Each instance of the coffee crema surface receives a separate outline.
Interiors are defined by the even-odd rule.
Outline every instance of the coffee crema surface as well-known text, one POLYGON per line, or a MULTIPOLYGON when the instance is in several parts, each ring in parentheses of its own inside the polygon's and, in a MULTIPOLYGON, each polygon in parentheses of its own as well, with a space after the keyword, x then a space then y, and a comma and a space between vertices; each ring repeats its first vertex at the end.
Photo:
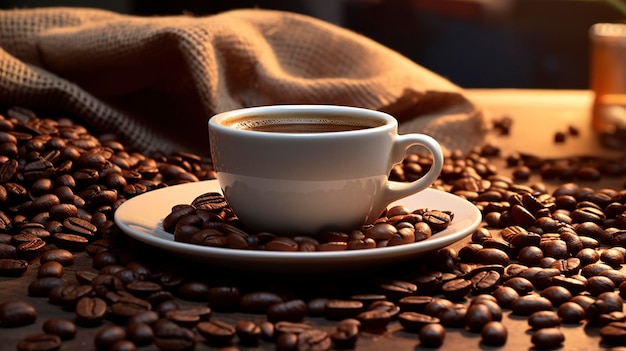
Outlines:
POLYGON ((286 133, 317 133, 340 132, 365 129, 372 128, 384 125, 384 120, 377 123, 372 123, 372 121, 365 121, 360 119, 323 117, 318 118, 304 117, 290 117, 278 118, 256 117, 246 117, 232 120, 225 124, 237 129, 263 132, 286 133))

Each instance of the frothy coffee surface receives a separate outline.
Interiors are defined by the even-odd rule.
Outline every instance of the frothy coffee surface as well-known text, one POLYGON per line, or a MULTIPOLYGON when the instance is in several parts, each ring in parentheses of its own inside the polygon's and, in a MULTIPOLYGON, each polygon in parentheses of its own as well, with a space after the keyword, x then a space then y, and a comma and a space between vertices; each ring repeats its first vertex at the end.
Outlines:
POLYGON ((319 133, 347 131, 365 129, 379 126, 385 123, 382 121, 365 121, 361 119, 348 117, 344 118, 335 118, 331 117, 325 118, 295 117, 270 118, 262 117, 245 117, 231 121, 230 126, 239 129, 265 132, 286 133, 319 133))

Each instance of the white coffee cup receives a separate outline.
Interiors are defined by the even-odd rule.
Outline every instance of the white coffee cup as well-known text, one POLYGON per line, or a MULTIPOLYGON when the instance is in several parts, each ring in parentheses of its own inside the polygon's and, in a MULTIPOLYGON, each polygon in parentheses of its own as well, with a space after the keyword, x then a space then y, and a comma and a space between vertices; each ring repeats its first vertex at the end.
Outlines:
POLYGON ((431 137, 423 134, 398 135, 397 120, 389 114, 361 108, 325 105, 274 105, 240 109, 214 115, 208 122, 210 149, 219 184, 229 205, 246 228, 252 231, 263 231, 283 235, 314 235, 324 230, 348 231, 378 218, 390 203, 429 187, 439 176, 443 163, 443 153, 437 141, 431 137), (387 180, 393 167, 402 161, 409 147, 420 144, 432 154, 433 163, 429 171, 418 180, 406 183, 387 180))

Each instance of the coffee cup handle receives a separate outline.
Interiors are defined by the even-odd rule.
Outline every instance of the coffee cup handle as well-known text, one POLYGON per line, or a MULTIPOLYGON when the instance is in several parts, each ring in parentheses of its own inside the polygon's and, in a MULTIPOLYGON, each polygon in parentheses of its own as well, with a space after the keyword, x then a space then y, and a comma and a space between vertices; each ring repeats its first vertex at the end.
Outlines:
POLYGON ((403 135, 397 135, 394 143, 394 147, 391 155, 393 160, 397 160, 397 163, 402 161, 409 147, 417 145, 425 147, 431 154, 433 158, 433 162, 428 172, 420 178, 411 182, 406 182, 388 181, 386 192, 386 202, 388 204, 399 199, 416 193, 428 187, 434 183, 440 175, 443 165, 443 152, 439 143, 433 138, 424 134, 405 134, 403 135))

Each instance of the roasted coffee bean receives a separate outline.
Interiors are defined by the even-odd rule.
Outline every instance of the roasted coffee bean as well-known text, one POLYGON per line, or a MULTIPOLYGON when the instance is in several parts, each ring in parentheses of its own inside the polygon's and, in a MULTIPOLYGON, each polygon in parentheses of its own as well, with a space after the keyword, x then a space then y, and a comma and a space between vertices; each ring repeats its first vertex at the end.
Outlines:
POLYGON ((76 303, 75 309, 76 319, 76 323, 82 326, 89 327, 95 326, 100 324, 103 320, 106 314, 107 310, 107 305, 105 301, 97 297, 81 297, 76 303))
POLYGON ((588 278, 587 283, 585 287, 588 292, 593 296, 597 296, 605 292, 612 292, 616 288, 615 285, 611 279, 605 276, 593 276, 588 278))
POLYGON ((65 285, 67 283, 62 278, 54 277, 43 277, 33 280, 28 286, 28 295, 36 297, 47 297, 51 290, 56 287, 65 285))
POLYGON ((391 314, 387 311, 374 309, 361 312, 355 318, 360 321, 362 330, 375 333, 381 333, 385 331, 388 324, 391 320, 391 314))
POLYGON ((479 295, 475 297, 471 300, 470 306, 476 304, 481 304, 486 306, 489 310, 491 314, 491 319, 494 321, 501 321, 503 317, 502 309, 499 305, 496 299, 490 295, 484 294, 483 295, 479 295))
POLYGON ((117 300, 112 303, 110 307, 111 312, 114 317, 121 320, 126 321, 131 317, 135 315, 149 310, 152 308, 151 304, 147 301, 142 299, 130 296, 124 296, 117 300))
POLYGON ((598 275, 607 277, 612 280, 615 286, 618 287, 625 281, 626 281, 626 273, 622 272, 621 270, 613 269, 603 271, 599 273, 600 274, 598 275))
POLYGON ((299 299, 289 300, 291 301, 279 302, 274 304, 268 307, 266 313, 268 321, 275 323, 279 321, 299 322, 303 320, 306 315, 307 311, 307 305, 304 301, 299 299))
POLYGON ((194 348, 196 344, 196 336, 194 332, 187 328, 181 327, 170 321, 166 320, 159 320, 153 324, 154 338, 154 345, 161 350, 190 350, 194 348))
POLYGON ((562 286, 551 286, 546 288, 540 292, 540 296, 547 298, 551 302, 554 307, 558 307, 572 298, 572 293, 567 289, 562 286))
POLYGON ((388 298, 385 295, 381 294, 355 294, 357 295, 352 295, 351 294, 350 299, 359 301, 363 303, 365 307, 368 307, 373 303, 380 301, 384 301, 388 298))
POLYGON ((516 299, 512 301, 510 307, 513 315, 524 316, 528 316, 535 312, 539 311, 548 310, 552 310, 553 306, 551 302, 547 298, 532 294, 530 295, 521 296, 516 299))
MULTIPOLYGON (((115 253, 108 251, 98 252, 98 253, 94 254, 92 264, 94 269, 102 269, 107 266, 114 265, 118 265, 119 259, 115 253)), ((77 236, 81 238, 83 237, 77 236)), ((122 268, 124 267, 119 267, 122 268)))
POLYGON ((494 290, 493 295, 496 299, 499 305, 504 308, 508 308, 512 302, 520 296, 518 292, 514 289, 510 287, 504 286, 500 286, 494 290))
POLYGON ((64 228, 68 233, 73 234, 79 235, 87 238, 92 237, 97 233, 97 227, 90 222, 78 217, 69 217, 64 219, 62 223, 64 228))
POLYGON ((399 280, 392 280, 381 283, 378 288, 381 293, 386 296, 391 300, 396 301, 404 297, 414 295, 416 294, 418 289, 417 285, 407 281, 399 280))
POLYGON ((373 310, 382 311, 389 313, 390 317, 390 318, 394 319, 400 311, 400 308, 394 303, 390 301, 384 300, 380 300, 372 302, 368 306, 367 304, 366 310, 373 311, 373 310))
POLYGON ((477 255, 478 263, 485 264, 495 264, 505 266, 509 265, 510 259, 507 253, 499 249, 493 248, 482 248, 484 249, 478 250, 477 255))
MULTIPOLYGON (((294 240, 290 238, 284 237, 274 237, 266 242, 263 246, 265 250, 274 251, 298 251, 299 247, 298 243, 294 240)), ((264 240, 259 240, 262 242, 264 240)))
POLYGON ((606 264, 600 262, 596 262, 596 263, 589 264, 585 266, 581 269, 581 275, 587 278, 598 275, 602 272, 607 270, 612 269, 612 267, 606 264))
POLYGON ((467 313, 467 306, 459 303, 452 306, 443 310, 438 314, 440 322, 444 327, 461 328, 465 327, 465 320, 467 313))
POLYGON ((341 321, 336 325, 336 329, 330 334, 330 338, 335 347, 339 349, 353 349, 357 343, 359 332, 359 323, 354 323, 352 319, 348 320, 341 321))
POLYGON ((607 249, 602 251, 600 255, 600 260, 614 268, 619 269, 624 262, 624 256, 622 252, 618 250, 613 248, 614 249, 607 249))
POLYGON ((397 229, 393 225, 386 223, 378 223, 373 226, 365 231, 365 236, 374 240, 389 240, 397 233, 397 229))
POLYGON ((0 259, 15 259, 17 256, 17 250, 15 246, 7 243, 0 243, 0 259))
POLYGON ((210 345, 224 345, 230 343, 236 334, 236 328, 232 325, 223 321, 217 320, 199 322, 196 326, 197 331, 205 338, 210 345))
POLYGON ((284 333, 278 336, 276 340, 276 351, 287 351, 298 350, 298 335, 294 333, 288 333, 284 333))
POLYGON ((77 328, 75 324, 71 320, 60 318, 52 318, 47 320, 43 323, 42 328, 45 333, 50 334, 57 335, 62 340, 68 340, 73 339, 77 332, 77 328))
POLYGON ((330 350, 332 345, 332 342, 330 337, 326 331, 319 329, 310 329, 298 334, 297 339, 297 349, 305 351, 330 350))
POLYGON ((543 252, 539 247, 535 246, 526 246, 521 248, 518 254, 518 261, 522 264, 530 266, 538 265, 544 257, 543 252))
POLYGON ((90 285, 81 285, 72 283, 55 287, 49 292, 48 297, 50 303, 59 305, 68 306, 74 306, 79 299, 86 296, 90 296, 93 292, 93 287, 90 285))
POLYGON ((129 283, 125 285, 125 290, 140 298, 145 298, 150 295, 163 289, 161 285, 155 282, 147 281, 139 280, 141 281, 134 281, 129 283))
POLYGON ((556 312, 552 311, 544 310, 546 311, 538 311, 531 314, 528 319, 528 324, 532 329, 536 330, 544 328, 548 328, 559 327, 561 324, 561 320, 559 316, 556 312))
POLYGON ((28 261, 20 259, 2 258, 0 261, 0 276, 11 277, 21 276, 24 272, 25 273, 28 267, 28 261))
POLYGON ((194 301, 207 301, 208 292, 210 288, 208 284, 204 282, 198 281, 190 281, 183 284, 179 287, 177 296, 185 300, 194 301))
POLYGON ((191 204, 194 208, 199 209, 205 209, 211 211, 217 211, 221 210, 227 206, 227 203, 223 195, 219 193, 207 193, 197 197, 193 200, 191 204))
POLYGON ((40 257, 40 262, 43 264, 52 261, 58 262, 64 266, 68 266, 74 264, 74 255, 70 251, 62 249, 51 249, 42 253, 40 257))
POLYGON ((39 267, 37 275, 38 278, 47 277, 54 277, 61 278, 64 273, 64 269, 62 264, 56 261, 49 261, 44 263, 39 267))
POLYGON ((600 328, 599 333, 601 337, 602 342, 608 345, 622 346, 626 341, 626 322, 612 322, 607 325, 600 328))
POLYGON ((534 290, 534 286, 531 281, 523 277, 517 276, 519 277, 513 277, 505 281, 503 285, 509 287, 513 289, 521 296, 526 295, 534 290))
POLYGON ((500 322, 496 321, 491 321, 484 325, 481 331, 481 344, 492 346, 501 346, 505 344, 508 338, 508 331, 506 327, 500 322))
POLYGON ((551 280, 554 285, 558 286, 563 287, 573 294, 578 294, 582 293, 585 289, 585 282, 581 281, 581 280, 570 277, 558 276, 554 276, 551 280))
POLYGON ((457 278, 459 279, 454 279, 442 284, 441 289, 442 294, 447 298, 451 300, 459 300, 464 298, 472 289, 472 281, 461 278, 457 278))
POLYGON ((431 323, 426 325, 420 329, 419 334, 420 345, 427 347, 433 347, 435 348, 440 346, 443 344, 446 334, 445 328, 440 324, 435 323, 431 323))
POLYGON ((17 257, 27 260, 32 260, 40 256, 44 251, 46 244, 44 240, 39 238, 25 242, 19 244, 16 249, 17 253, 17 257))
POLYGON ((471 278, 472 288, 474 294, 478 294, 489 293, 493 291, 497 288, 501 278, 501 274, 494 270, 489 270, 485 271, 479 272, 471 278))
POLYGON ((480 332, 485 324, 493 320, 491 312, 489 308, 486 305, 478 303, 480 304, 474 304, 469 306, 466 313, 466 317, 465 321, 467 329, 471 332, 480 332))
POLYGON ((154 333, 150 325, 146 323, 130 322, 126 325, 126 337, 131 341, 137 346, 144 346, 152 344, 154 340, 154 333))
POLYGON ((82 236, 73 234, 65 233, 56 233, 51 236, 53 241, 58 247, 72 251, 81 251, 85 249, 89 243, 88 239, 82 236))
POLYGON ((562 323, 567 324, 579 324, 586 316, 585 308, 584 310, 579 304, 569 301, 560 305, 557 310, 557 314, 561 319, 562 323))
POLYGON ((132 316, 127 320, 127 325, 134 324, 134 323, 151 325, 158 321, 160 317, 158 313, 152 310, 148 311, 145 311, 132 316))
POLYGON ((258 345, 261 339, 262 335, 261 329, 259 325, 254 322, 250 320, 238 320, 235 326, 235 332, 239 340, 240 344, 253 346, 258 345))
POLYGON ((55 351, 60 349, 62 342, 59 336, 51 334, 41 333, 43 334, 37 334, 29 335, 25 337, 17 343, 17 351, 31 351, 35 350, 40 351, 55 351))
POLYGON ((622 297, 617 293, 612 291, 610 292, 604 292, 597 296, 597 300, 603 301, 607 304, 609 312, 613 312, 614 311, 619 312, 623 312, 623 301, 622 297))
POLYGON ((415 295, 413 296, 408 296, 400 299, 397 303, 401 311, 406 312, 413 312, 424 313, 426 305, 431 302, 433 298, 430 296, 415 295))
POLYGON ((18 300, 9 300, 0 303, 0 326, 5 327, 15 327, 27 325, 35 323, 37 316, 37 311, 32 305, 24 301, 18 300))
POLYGON ((428 224, 434 231, 440 231, 447 228, 450 224, 452 220, 453 216, 450 214, 443 211, 431 210, 432 211, 427 211, 423 214, 423 218, 424 222, 428 224))
POLYGON ((242 312, 251 313, 261 314, 265 314, 270 306, 274 304, 283 302, 283 300, 278 294, 268 291, 255 291, 242 295, 239 299, 239 306, 242 312))
POLYGON ((110 350, 114 344, 126 338, 126 333, 125 329, 119 326, 113 325, 109 325, 101 328, 97 333, 94 338, 94 344, 97 350, 105 351, 106 350, 110 350))
POLYGON ((327 318, 335 320, 339 320, 347 318, 355 317, 364 310, 363 302, 352 300, 331 299, 326 302, 325 307, 325 314, 327 318))
POLYGON ((193 328, 198 322, 203 321, 209 320, 212 313, 212 311, 209 307, 203 306, 189 306, 191 307, 186 307, 168 311, 165 313, 165 317, 170 320, 181 326, 189 328, 193 328))
POLYGON ((299 334, 307 330, 314 328, 312 325, 306 323, 300 322, 295 322, 281 321, 274 324, 274 331, 276 335, 287 333, 299 334))
POLYGON ((438 317, 440 313, 446 309, 453 307, 454 303, 447 299, 443 298, 433 298, 431 302, 428 303, 425 307, 424 313, 434 317, 438 317))
POLYGON ((537 349, 554 349, 560 347, 564 341, 565 337, 562 331, 558 328, 552 327, 540 329, 534 332, 531 337, 531 341, 537 349))

